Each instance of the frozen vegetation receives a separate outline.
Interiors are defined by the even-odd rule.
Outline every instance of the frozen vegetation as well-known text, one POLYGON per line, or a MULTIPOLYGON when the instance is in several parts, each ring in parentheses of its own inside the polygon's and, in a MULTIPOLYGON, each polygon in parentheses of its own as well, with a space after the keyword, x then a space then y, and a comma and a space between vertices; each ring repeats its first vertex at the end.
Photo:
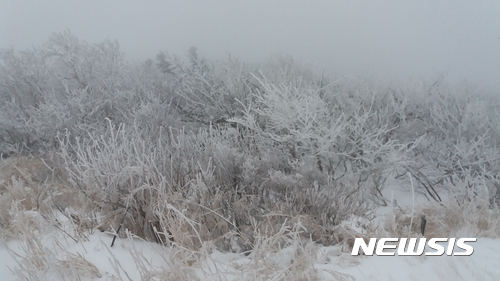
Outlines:
POLYGON ((442 76, 431 82, 409 81, 400 85, 387 85, 361 78, 331 77, 283 55, 255 65, 232 58, 218 62, 209 61, 190 48, 187 61, 164 53, 139 65, 126 62, 116 42, 108 41, 91 45, 66 32, 53 35, 44 46, 24 51, 1 50, 0 57, 0 154, 0 276, 6 280, 386 280, 499 280, 500 222, 500 123, 499 98, 469 85, 449 85, 442 76), (421 216, 426 215, 425 237, 478 237, 472 257, 350 257, 354 237, 421 237, 421 216))

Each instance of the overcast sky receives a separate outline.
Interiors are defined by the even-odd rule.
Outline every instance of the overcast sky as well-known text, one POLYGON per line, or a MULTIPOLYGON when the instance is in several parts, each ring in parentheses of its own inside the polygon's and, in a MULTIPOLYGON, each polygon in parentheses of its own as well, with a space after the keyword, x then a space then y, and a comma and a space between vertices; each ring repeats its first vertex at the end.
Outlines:
POLYGON ((153 58, 162 49, 172 54, 185 55, 190 46, 198 46, 199 54, 213 59, 224 58, 228 53, 246 60, 261 61, 272 55, 283 53, 314 64, 333 73, 351 75, 369 75, 384 79, 433 78, 444 72, 450 77, 466 79, 470 82, 499 86, 500 74, 500 0, 422 0, 417 1, 391 0, 341 1, 331 0, 317 1, 279 0, 224 0, 134 1, 118 0, 96 1, 42 1, 0 0, 0 48, 13 48, 17 51, 43 44, 53 32, 58 32, 68 29, 76 36, 90 43, 95 43, 107 38, 117 40, 129 60, 153 58))

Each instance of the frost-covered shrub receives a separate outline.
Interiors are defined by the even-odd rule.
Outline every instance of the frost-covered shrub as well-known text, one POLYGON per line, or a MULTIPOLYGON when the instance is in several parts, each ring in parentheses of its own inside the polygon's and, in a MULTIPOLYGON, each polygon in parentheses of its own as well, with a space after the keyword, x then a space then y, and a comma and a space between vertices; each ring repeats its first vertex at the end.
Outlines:
MULTIPOLYGON (((2 151, 9 150, 8 144, 27 149, 31 149, 46 145, 48 139, 56 137, 50 127, 57 129, 64 127, 71 129, 75 124, 69 120, 80 117, 78 113, 72 111, 77 109, 88 111, 80 114, 91 114, 100 108, 84 104, 85 96, 106 89, 113 89, 117 87, 117 81, 123 62, 123 56, 118 50, 117 42, 105 41, 99 44, 91 45, 79 40, 68 32, 53 34, 43 48, 37 48, 16 54, 12 50, 3 52, 1 59, 1 71, 6 74, 0 77, 0 98, 3 116, 0 128, 3 132, 2 151)), ((100 103, 100 107, 106 107, 106 103, 100 103)))
POLYGON ((247 138, 264 139, 277 148, 282 148, 286 158, 291 161, 303 161, 315 165, 317 170, 339 179, 346 175, 358 177, 361 182, 371 181, 375 192, 379 195, 387 174, 403 163, 406 152, 412 145, 399 142, 391 137, 392 131, 398 126, 395 120, 400 105, 386 93, 371 93, 368 88, 365 92, 354 92, 334 84, 320 88, 313 84, 296 87, 286 81, 274 84, 257 78, 263 90, 252 95, 253 101, 244 107, 241 118, 229 119, 247 129, 247 138))
POLYGON ((150 240, 166 243, 172 241, 192 247, 200 244, 200 240, 221 240, 219 247, 226 247, 231 242, 224 242, 227 235, 238 233, 241 249, 251 245, 253 229, 281 225, 289 218, 305 216, 311 234, 318 242, 333 243, 328 233, 332 227, 353 214, 364 216, 373 209, 367 188, 350 182, 334 180, 315 171, 316 167, 301 163, 291 163, 259 149, 263 147, 259 142, 246 144, 239 141, 241 137, 238 131, 230 126, 201 129, 195 132, 171 129, 160 133, 158 139, 143 138, 138 127, 121 126, 117 128, 109 121, 107 134, 100 136, 90 136, 75 141, 68 135, 60 137, 60 150, 72 182, 80 190, 94 203, 94 209, 103 215, 102 223, 106 229, 115 228, 128 207, 125 226, 135 234, 150 240))
POLYGON ((258 71, 258 67, 243 63, 236 59, 229 57, 226 61, 214 63, 210 63, 204 59, 199 58, 195 49, 191 49, 188 55, 191 63, 190 66, 185 66, 180 62, 176 60, 176 76, 180 86, 176 90, 177 98, 175 103, 177 111, 182 115, 185 121, 208 125, 210 122, 215 123, 225 123, 227 119, 238 115, 243 104, 247 104, 247 98, 258 88, 257 83, 251 73, 258 71))
POLYGON ((399 135, 406 133, 407 137, 411 134, 422 138, 413 151, 411 164, 405 167, 417 180, 420 186, 424 187, 428 197, 437 201, 441 200, 434 188, 445 186, 454 186, 466 178, 470 185, 486 181, 491 183, 490 187, 497 190, 491 190, 491 200, 498 202, 500 191, 500 184, 498 176, 500 169, 499 133, 498 110, 499 102, 497 98, 491 98, 478 91, 471 90, 467 87, 453 87, 445 85, 435 85, 429 89, 425 89, 415 95, 421 97, 413 99, 409 104, 412 117, 406 120, 406 132, 399 131, 399 135), (446 180, 450 185, 443 185, 446 180))
POLYGON ((57 144, 56 137, 57 132, 70 131, 73 137, 86 135, 90 129, 99 135, 106 124, 106 119, 110 119, 116 124, 124 123, 129 124, 139 123, 151 135, 161 127, 176 126, 177 118, 172 115, 171 105, 175 80, 149 65, 132 65, 126 64, 117 42, 107 41, 92 45, 80 40, 67 32, 54 34, 43 47, 17 54, 12 51, 3 52, 0 59, 2 71, 7 74, 0 77, 0 121, 0 152, 18 151, 33 152, 39 149, 52 149, 57 144))

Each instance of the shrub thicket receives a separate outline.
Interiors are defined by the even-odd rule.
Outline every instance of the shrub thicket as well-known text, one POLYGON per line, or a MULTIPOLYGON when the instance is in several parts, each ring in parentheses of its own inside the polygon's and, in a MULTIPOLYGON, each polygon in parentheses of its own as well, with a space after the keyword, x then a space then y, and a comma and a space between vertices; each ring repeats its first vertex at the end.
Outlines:
POLYGON ((499 163, 499 122, 498 101, 461 88, 449 87, 439 81, 431 86, 394 89, 360 79, 333 79, 320 75, 287 57, 281 57, 262 65, 247 64, 231 58, 223 62, 211 62, 200 57, 195 48, 190 49, 187 63, 160 53, 155 60, 134 66, 125 62, 116 42, 107 41, 90 45, 65 32, 53 35, 44 47, 17 53, 11 50, 2 52, 0 60, 0 151, 5 154, 57 154, 52 163, 65 170, 65 179, 74 190, 80 192, 87 212, 100 214, 94 220, 101 230, 115 230, 124 215, 124 226, 137 236, 161 243, 176 243, 192 248, 198 247, 205 241, 214 240, 220 248, 238 251, 250 249, 259 233, 276 234, 287 223, 292 224, 300 220, 305 229, 302 234, 318 242, 332 244, 344 238, 334 234, 340 222, 353 216, 370 217, 375 205, 388 203, 382 192, 389 178, 407 181, 408 172, 416 179, 420 191, 433 201, 441 201, 440 192, 464 184, 471 190, 468 197, 486 189, 490 209, 500 200, 499 163))

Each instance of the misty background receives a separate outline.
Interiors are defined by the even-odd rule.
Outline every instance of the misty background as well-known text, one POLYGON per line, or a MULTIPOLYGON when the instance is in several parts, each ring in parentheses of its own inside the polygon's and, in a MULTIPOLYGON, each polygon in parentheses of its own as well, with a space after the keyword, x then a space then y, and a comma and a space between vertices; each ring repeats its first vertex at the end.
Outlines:
POLYGON ((212 59, 224 59, 230 54, 243 60, 259 62, 278 54, 287 54, 336 75, 362 75, 389 82, 417 79, 436 79, 443 74, 451 81, 465 81, 487 88, 499 89, 500 57, 500 1, 494 0, 475 1, 453 0, 392 1, 300 1, 296 0, 256 1, 238 1, 232 0, 198 1, 193 0, 173 1, 18 1, 0 0, 0 48, 13 48, 17 51, 39 46, 48 40, 51 33, 69 30, 77 37, 90 43, 96 43, 108 38, 120 42, 120 47, 129 61, 140 61, 155 57, 161 51, 166 51, 170 54, 184 56, 192 45, 197 47, 200 55, 212 59))

